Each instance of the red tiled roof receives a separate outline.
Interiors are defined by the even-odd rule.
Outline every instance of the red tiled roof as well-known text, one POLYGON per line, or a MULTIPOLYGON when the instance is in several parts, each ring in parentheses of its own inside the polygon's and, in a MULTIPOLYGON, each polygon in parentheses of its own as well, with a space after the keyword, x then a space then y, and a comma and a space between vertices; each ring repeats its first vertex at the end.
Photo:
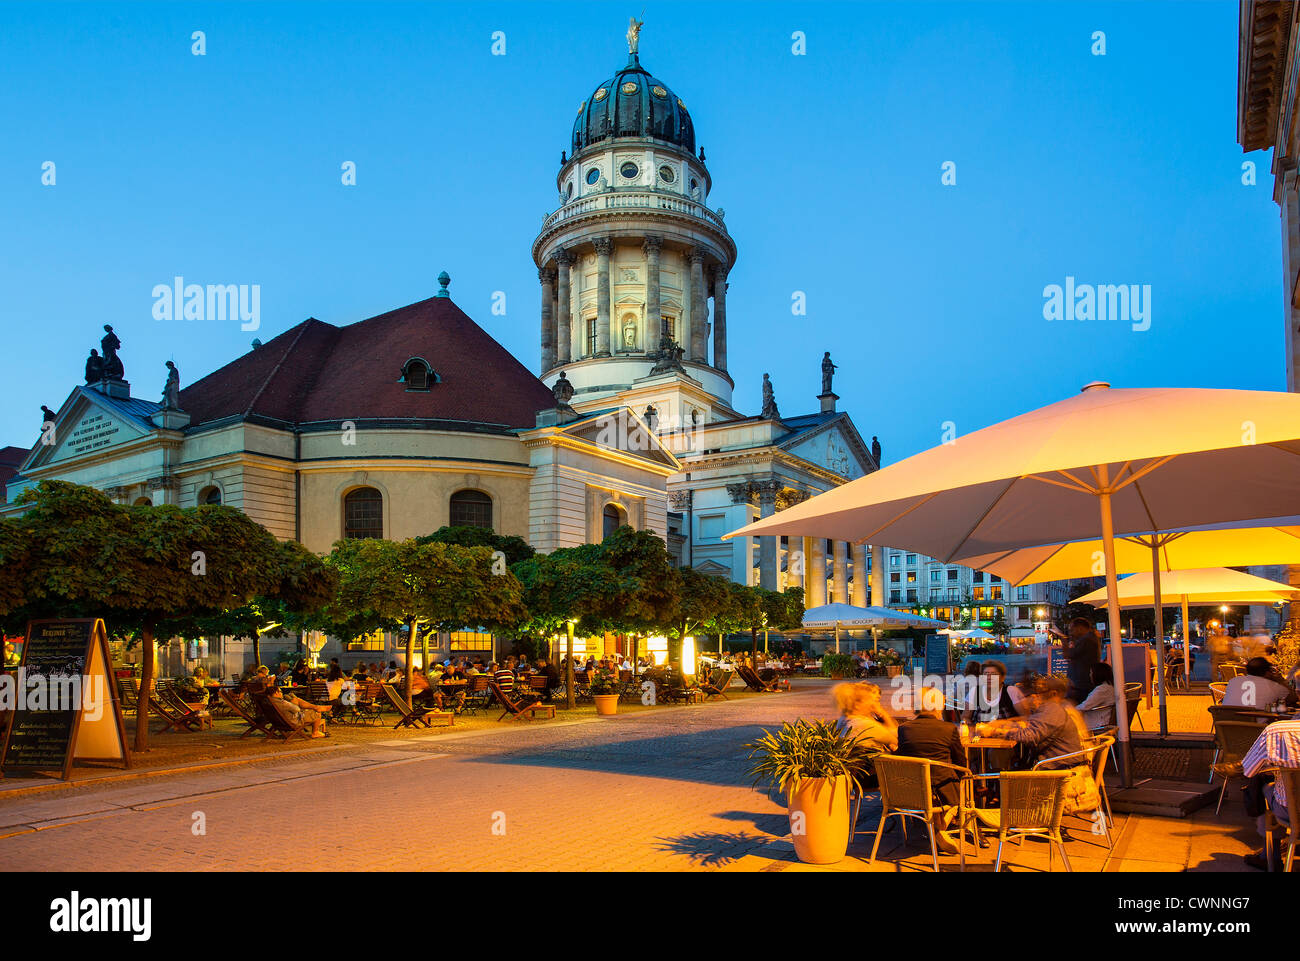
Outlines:
POLYGON ((522 427, 534 427, 536 411, 554 406, 553 394, 540 380, 447 298, 436 297, 340 328, 311 317, 181 391, 181 406, 197 425, 224 417, 259 415, 293 423, 353 419, 440 419, 522 427), (407 391, 399 381, 404 364, 414 356, 430 362, 440 380, 426 392, 407 391))

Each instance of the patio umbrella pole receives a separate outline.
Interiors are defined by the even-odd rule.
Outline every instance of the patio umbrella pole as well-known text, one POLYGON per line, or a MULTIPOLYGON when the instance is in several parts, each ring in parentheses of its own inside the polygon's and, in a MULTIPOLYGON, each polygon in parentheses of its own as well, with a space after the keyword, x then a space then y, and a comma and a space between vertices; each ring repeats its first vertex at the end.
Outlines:
POLYGON ((1166 692, 1163 606, 1161 592, 1158 538, 1152 538, 1154 609, 1158 655, 1156 668, 1157 672, 1160 735, 1163 739, 1168 733, 1166 692))
POLYGON ((1189 613, 1188 599, 1185 593, 1181 598, 1181 609, 1184 645, 1184 673, 1186 688, 1190 693, 1190 642, 1189 613))
POLYGON ((1098 470, 1100 511, 1107 595, 1108 623, 1116 696, 1117 756, 1123 788, 1132 787, 1132 758, 1125 686, 1119 599, 1118 595, 1112 509, 1107 465, 1101 465, 1098 470))
POLYGON ((838 655, 840 651, 840 641, 839 622, 836 620, 834 629, 835 651, 838 655))

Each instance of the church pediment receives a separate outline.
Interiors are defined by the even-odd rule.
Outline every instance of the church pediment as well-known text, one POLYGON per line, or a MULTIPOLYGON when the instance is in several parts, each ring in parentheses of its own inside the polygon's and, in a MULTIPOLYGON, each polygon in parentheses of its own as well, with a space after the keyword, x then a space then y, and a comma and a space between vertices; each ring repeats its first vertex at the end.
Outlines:
POLYGON ((875 469, 875 465, 857 432, 847 420, 847 416, 841 416, 817 428, 804 432, 780 446, 793 455, 851 480, 861 477, 875 469))
POLYGON ((625 407, 591 414, 564 428, 564 433, 602 448, 649 461, 659 465, 677 468, 678 463, 676 459, 644 421, 625 407))
POLYGON ((134 399, 119 401, 105 397, 93 388, 77 388, 60 409, 52 427, 46 426, 36 447, 23 464, 22 471, 29 472, 98 454, 108 449, 136 442, 149 436, 154 428, 147 415, 160 405, 134 399))

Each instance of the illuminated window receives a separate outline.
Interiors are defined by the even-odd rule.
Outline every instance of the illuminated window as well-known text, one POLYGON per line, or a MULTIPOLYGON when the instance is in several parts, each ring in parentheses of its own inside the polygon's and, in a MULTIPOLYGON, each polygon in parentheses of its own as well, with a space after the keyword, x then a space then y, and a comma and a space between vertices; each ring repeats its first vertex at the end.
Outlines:
POLYGON ((492 498, 487 494, 477 490, 465 490, 453 494, 450 499, 450 526, 465 526, 492 529, 493 524, 492 498))
POLYGON ((990 588, 990 600, 1002 600, 1002 587, 999 585, 995 585, 990 588))
POLYGON ((365 487, 353 490, 346 495, 344 501, 344 538, 383 538, 383 503, 382 494, 374 488, 365 487))
POLYGON ((984 587, 974 587, 973 590, 973 596, 975 601, 979 601, 984 599, 984 587))
POLYGON ((386 650, 386 638, 383 631, 376 631, 353 639, 346 644, 346 648, 349 652, 358 651, 377 651, 382 652, 386 650))
POLYGON ((454 652, 490 652, 493 648, 493 635, 489 632, 478 630, 464 630, 450 632, 450 650, 454 652))
POLYGON ((917 582, 917 572, 909 570, 907 573, 907 583, 912 584, 917 582))

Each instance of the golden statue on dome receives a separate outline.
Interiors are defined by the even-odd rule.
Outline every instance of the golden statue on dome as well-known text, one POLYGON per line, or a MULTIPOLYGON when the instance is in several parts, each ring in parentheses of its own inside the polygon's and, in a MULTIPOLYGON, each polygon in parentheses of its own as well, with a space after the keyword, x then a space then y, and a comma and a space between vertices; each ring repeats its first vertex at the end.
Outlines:
POLYGON ((630 54, 635 55, 638 53, 639 35, 644 23, 635 17, 631 17, 628 30, 626 35, 630 54))

